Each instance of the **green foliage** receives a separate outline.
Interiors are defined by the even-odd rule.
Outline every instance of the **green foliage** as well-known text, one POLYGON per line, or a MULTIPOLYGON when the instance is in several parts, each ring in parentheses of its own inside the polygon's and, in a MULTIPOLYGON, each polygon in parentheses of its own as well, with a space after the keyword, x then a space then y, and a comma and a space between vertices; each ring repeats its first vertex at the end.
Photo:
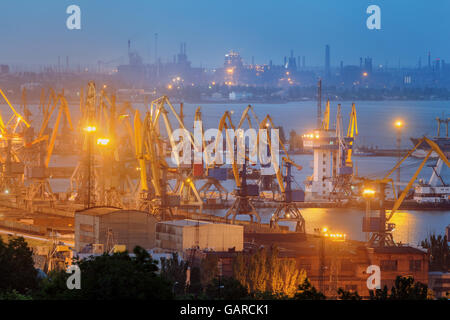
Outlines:
POLYGON ((67 278, 71 276, 63 271, 57 271, 51 274, 42 282, 40 293, 36 298, 43 299, 67 299, 100 300, 137 299, 164 300, 172 299, 172 290, 171 283, 155 273, 158 269, 156 263, 146 251, 140 247, 136 247, 133 252, 135 256, 130 256, 127 252, 117 253, 110 255, 106 254, 77 262, 81 272, 81 290, 69 290, 66 285, 67 278))
POLYGON ((173 252, 171 259, 167 259, 163 258, 161 260, 161 276, 165 279, 172 283, 174 293, 177 295, 185 294, 186 284, 186 273, 188 266, 187 262, 179 261, 178 254, 173 252))
POLYGON ((255 254, 249 256, 240 254, 236 257, 233 267, 234 277, 250 292, 262 296, 269 294, 276 297, 293 296, 297 289, 298 284, 302 282, 306 277, 306 273, 297 269, 295 260, 291 259, 282 259, 278 257, 279 250, 274 247, 269 252, 264 248, 259 249, 255 254))
POLYGON ((400 276, 396 278, 395 285, 391 291, 390 300, 427 300, 428 290, 428 286, 418 282, 414 282, 414 279, 411 277, 400 277, 400 276))
POLYGON ((337 291, 338 295, 340 300, 362 300, 362 297, 356 292, 345 291, 344 289, 340 288, 337 291))
POLYGON ((429 270, 432 271, 437 271, 448 272, 450 269, 450 248, 448 245, 447 238, 446 236, 442 237, 441 235, 436 236, 435 234, 429 236, 429 238, 421 242, 421 246, 428 249, 430 255, 430 259, 429 270))
POLYGON ((296 300, 325 300, 326 298, 324 294, 318 291, 317 290, 310 282, 308 278, 305 278, 302 284, 298 286, 298 289, 294 296, 295 301, 296 300))
POLYGON ((210 282, 206 288, 205 292, 206 296, 210 299, 240 300, 245 299, 249 297, 247 290, 239 281, 233 278, 224 278, 220 279, 216 278, 210 282))
POLYGON ((34 266, 32 255, 32 251, 28 246, 24 238, 22 237, 14 238, 12 236, 6 244, 0 237, 0 294, 15 292, 21 294, 25 294, 37 288, 38 283, 37 276, 37 272, 34 266))
POLYGON ((385 285, 383 289, 369 290, 370 300, 388 300, 389 298, 388 289, 385 285))
POLYGON ((219 275, 218 262, 218 257, 215 255, 208 255, 203 259, 202 259, 200 267, 200 283, 201 281, 202 288, 206 288, 209 283, 219 275))
POLYGON ((32 300, 32 297, 28 295, 25 295, 21 294, 15 290, 13 290, 9 292, 0 293, 0 300, 32 300))
POLYGON ((428 287, 420 282, 415 282, 412 277, 406 277, 398 276, 395 281, 394 287, 392 287, 390 295, 386 286, 381 290, 370 291, 370 299, 373 300, 427 300, 429 296, 428 295, 428 287))

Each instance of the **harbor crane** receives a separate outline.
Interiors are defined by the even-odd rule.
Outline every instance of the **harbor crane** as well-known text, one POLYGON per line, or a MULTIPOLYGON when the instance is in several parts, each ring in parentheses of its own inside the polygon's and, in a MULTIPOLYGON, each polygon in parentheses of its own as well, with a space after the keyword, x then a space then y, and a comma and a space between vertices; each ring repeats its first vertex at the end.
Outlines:
POLYGON ((435 142, 426 137, 422 137, 414 148, 409 151, 382 179, 376 180, 368 180, 364 181, 364 187, 363 195, 370 201, 378 192, 378 198, 380 202, 380 211, 378 217, 366 216, 363 223, 363 231, 370 233, 369 246, 396 246, 393 239, 392 232, 395 228, 395 224, 390 222, 394 215, 400 207, 405 198, 416 180, 418 176, 430 157, 433 151, 437 154, 442 161, 450 168, 450 163, 445 155, 435 142), (393 183, 391 176, 400 166, 404 161, 412 155, 414 151, 420 147, 424 143, 428 144, 430 148, 425 157, 403 191, 397 198, 395 194, 395 187, 393 186, 395 201, 393 206, 388 215, 386 215, 385 204, 385 188, 388 183, 393 183))
MULTIPOLYGON (((304 194, 303 190, 292 190, 292 177, 291 168, 296 167, 299 172, 303 168, 291 160, 284 144, 279 137, 276 137, 285 155, 282 159, 281 164, 277 161, 277 155, 273 154, 272 145, 272 135, 269 139, 269 128, 275 128, 274 122, 269 114, 260 122, 260 133, 266 132, 264 135, 268 143, 268 147, 271 157, 271 164, 274 169, 276 178, 282 195, 282 198, 274 213, 272 215, 270 222, 271 227, 275 229, 279 228, 278 221, 288 221, 295 222, 296 225, 295 230, 300 233, 305 233, 305 221, 300 211, 294 202, 300 201, 304 201, 304 194), (285 176, 283 178, 282 171, 284 167, 286 170, 285 176)), ((264 138, 259 135, 258 136, 259 139, 264 138)))
MULTIPOLYGON (((233 176, 236 184, 235 196, 235 200, 225 216, 227 220, 231 215, 233 225, 237 216, 242 215, 248 215, 252 224, 255 220, 259 224, 261 220, 259 215, 254 206, 250 198, 251 197, 259 195, 258 185, 247 184, 247 167, 249 162, 249 158, 247 154, 248 149, 245 144, 245 140, 241 141, 240 136, 236 137, 239 145, 240 141, 244 144, 235 147, 234 142, 234 138, 230 137, 229 130, 231 129, 237 132, 237 136, 242 133, 242 127, 246 119, 247 120, 249 127, 253 127, 249 111, 251 114, 252 112, 257 122, 256 114, 254 114, 252 106, 248 106, 244 111, 237 127, 234 126, 232 121, 230 112, 226 111, 220 119, 218 131, 218 137, 215 144, 215 151, 218 152, 222 145, 223 131, 225 134, 227 148, 232 165, 233 176), (240 157, 244 159, 241 172, 236 159, 240 157)), ((213 166, 217 166, 217 159, 212 160, 213 166)), ((257 148, 253 148, 255 153, 257 148)))

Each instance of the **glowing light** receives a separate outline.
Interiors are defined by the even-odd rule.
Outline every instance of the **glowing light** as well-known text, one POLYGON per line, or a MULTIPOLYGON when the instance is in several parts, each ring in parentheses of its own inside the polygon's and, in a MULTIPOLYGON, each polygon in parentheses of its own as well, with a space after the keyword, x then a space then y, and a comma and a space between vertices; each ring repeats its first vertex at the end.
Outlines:
POLYGON ((94 132, 96 132, 97 128, 94 126, 87 126, 84 130, 89 133, 94 132))
POLYGON ((329 230, 328 229, 327 227, 323 227, 322 230, 323 233, 325 233, 329 230))
POLYGON ((230 75, 232 75, 234 73, 234 69, 233 68, 229 68, 225 71, 230 75))
POLYGON ((375 190, 371 189, 364 189, 363 192, 363 196, 368 197, 373 196, 375 194, 375 190))
POLYGON ((397 120, 395 123, 395 125, 397 128, 401 128, 403 126, 403 122, 401 120, 397 120))
POLYGON ((363 74, 364 77, 367 77, 368 75, 367 71, 366 73, 365 71, 363 74))
POLYGON ((100 138, 97 140, 97 144, 103 146, 105 146, 109 144, 110 140, 111 139, 105 138, 100 138))

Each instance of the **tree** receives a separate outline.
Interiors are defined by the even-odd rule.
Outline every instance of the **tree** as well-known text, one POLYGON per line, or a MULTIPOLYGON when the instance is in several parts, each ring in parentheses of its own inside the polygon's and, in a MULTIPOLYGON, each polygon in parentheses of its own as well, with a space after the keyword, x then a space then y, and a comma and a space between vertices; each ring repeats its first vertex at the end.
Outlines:
POLYGON ((383 289, 369 290, 370 300, 388 300, 389 296, 388 294, 388 290, 387 286, 383 286, 385 287, 383 289))
POLYGON ((357 292, 355 292, 345 291, 344 289, 340 288, 337 291, 338 295, 340 300, 360 300, 362 299, 357 292))
POLYGON ((224 278, 220 279, 215 277, 208 285, 205 292, 207 297, 211 299, 238 300, 245 299, 249 296, 246 288, 237 280, 233 278, 224 278))
POLYGON ((265 296, 270 295, 274 297, 293 296, 297 289, 298 284, 303 282, 306 277, 306 273, 302 270, 298 270, 295 260, 291 259, 285 259, 279 258, 279 250, 273 246, 269 252, 264 248, 260 248, 256 253, 249 255, 239 254, 234 261, 233 270, 234 276, 250 293, 259 295, 263 294, 265 296))
POLYGON ((161 260, 161 276, 172 283, 173 287, 173 290, 176 295, 184 294, 186 287, 186 273, 188 266, 187 262, 183 261, 179 261, 178 254, 173 252, 171 259, 167 259, 163 258, 161 260))
POLYGON ((0 293, 5 293, 16 292, 19 294, 26 294, 37 288, 38 284, 37 275, 37 271, 34 267, 34 263, 32 255, 32 251, 28 246, 24 238, 20 237, 16 238, 10 236, 8 243, 5 243, 0 237, 0 293))
POLYGON ((324 294, 318 291, 317 290, 310 282, 308 278, 305 278, 302 284, 298 286, 298 289, 294 296, 295 301, 296 300, 325 300, 326 298, 324 294))
POLYGON ((210 254, 205 257, 205 258, 201 260, 200 269, 200 279, 202 287, 202 288, 206 288, 209 283, 215 278, 219 275, 218 261, 218 257, 216 255, 210 254))
POLYGON ((172 284, 155 273, 159 268, 146 250, 136 246, 133 257, 126 252, 116 253, 111 255, 105 254, 101 256, 93 257, 76 262, 80 269, 81 273, 81 290, 71 290, 67 289, 66 282, 69 275, 64 271, 57 271, 49 275, 49 277, 42 282, 40 294, 36 298, 43 299, 67 299, 100 300, 135 299, 158 300, 167 300, 173 298, 172 291, 172 284))
POLYGON ((19 293, 15 290, 11 290, 13 291, 2 293, 0 293, 0 301, 3 300, 32 300, 32 297, 28 295, 24 295, 19 293))
POLYGON ((388 294, 388 289, 386 285, 381 291, 380 289, 373 291, 374 290, 369 291, 371 301, 372 300, 427 300, 429 296, 428 295, 428 287, 420 282, 415 282, 413 278, 408 276, 406 277, 398 276, 395 281, 394 286, 391 290, 391 294, 388 294))
POLYGON ((421 247, 428 249, 430 257, 429 271, 437 271, 448 272, 450 269, 450 248, 447 241, 448 240, 446 236, 442 237, 441 235, 436 236, 434 234, 429 236, 429 238, 421 242, 421 247))
POLYGON ((411 277, 402 277, 398 276, 395 281, 395 285, 391 291, 390 300, 427 300, 428 290, 428 286, 419 282, 414 282, 414 279, 411 277))

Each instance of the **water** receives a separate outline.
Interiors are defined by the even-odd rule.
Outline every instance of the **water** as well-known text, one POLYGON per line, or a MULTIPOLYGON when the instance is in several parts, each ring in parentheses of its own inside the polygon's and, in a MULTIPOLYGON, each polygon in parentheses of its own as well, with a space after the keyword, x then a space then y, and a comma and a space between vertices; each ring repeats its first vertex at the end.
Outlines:
MULTIPOLYGON (((390 222, 395 223, 397 227, 393 233, 394 241, 416 245, 433 233, 438 234, 444 234, 446 226, 450 224, 450 211, 399 210, 393 217, 390 222)), ((362 232, 362 221, 365 211, 358 209, 324 208, 312 208, 308 209, 301 209, 302 214, 306 222, 306 231, 313 234, 315 228, 320 228, 327 227, 335 232, 341 232, 347 234, 349 239, 365 241, 367 234, 362 232)), ((359 175, 372 175, 373 178, 381 178, 386 171, 394 166, 397 159, 392 157, 355 157, 354 159, 358 166, 359 175)), ((313 156, 307 155, 295 155, 291 157, 297 164, 303 165, 302 171, 292 170, 296 184, 303 187, 303 181, 312 174, 313 169, 308 165, 313 156)), ((421 161, 420 159, 411 159, 406 162, 405 166, 401 171, 401 181, 408 181, 412 176, 421 161)), ((268 223, 274 209, 257 209, 263 222, 268 223)), ((426 166, 418 178, 427 179, 430 177, 432 169, 426 166)), ((227 181, 224 185, 227 190, 231 191, 234 187, 233 182, 227 181)), ((224 216, 226 210, 211 213, 224 216)), ((292 228, 294 225, 287 223, 280 223, 288 226, 292 228)))
MULTIPOLYGON (((448 117, 450 101, 356 101, 359 135, 356 142, 361 145, 376 146, 380 148, 396 148, 396 132, 392 123, 397 119, 401 119, 405 124, 402 134, 402 148, 412 148, 409 137, 419 137, 423 135, 433 136, 437 134, 435 117, 448 117)), ((450 211, 417 211, 407 210, 396 213, 391 221, 398 226, 394 232, 394 239, 398 242, 417 244, 431 233, 444 234, 445 227, 450 224, 450 211)), ((316 122, 316 101, 294 102, 284 104, 254 104, 254 109, 260 120, 269 113, 273 119, 276 126, 283 126, 287 138, 290 130, 295 130, 299 134, 306 133, 314 129, 316 122)), ((349 238, 357 240, 365 240, 366 235, 361 231, 361 223, 364 211, 355 209, 303 209, 302 213, 306 221, 306 230, 312 233, 315 228, 327 227, 338 232, 345 232, 349 238)), ((217 128, 220 117, 226 110, 233 111, 233 123, 237 123, 247 104, 203 104, 201 110, 205 129, 212 128, 217 128)), ((397 159, 392 157, 359 157, 353 157, 360 176, 369 174, 371 178, 381 178, 388 170, 394 166, 397 159)), ((311 161, 313 156, 307 155, 297 155, 292 157, 295 162, 303 166, 303 171, 292 170, 297 184, 302 186, 306 177, 312 174, 311 161)), ((409 180, 419 164, 421 160, 411 159, 406 161, 401 172, 401 180, 405 182, 409 180)), ((192 128, 196 104, 185 104, 184 109, 186 128, 192 128)), ((65 191, 69 186, 68 180, 54 180, 51 184, 55 191, 65 191)), ((344 126, 347 126, 349 114, 351 109, 351 102, 341 102, 344 126)), ((51 162, 60 166, 73 165, 74 160, 70 158, 58 158, 54 157, 51 162)), ((260 214, 264 223, 269 220, 273 209, 261 209, 260 214)), ((0 109, 4 119, 8 119, 11 114, 8 106, 0 104, 0 109)), ((432 170, 426 166, 418 178, 429 179, 432 170)), ((334 124, 337 102, 331 102, 331 122, 334 124)), ((77 118, 79 106, 74 103, 71 107, 73 118, 77 118)), ((228 180, 224 185, 228 191, 232 191, 234 187, 234 182, 228 180)), ((37 107, 29 106, 32 113, 37 115, 37 107)), ((145 112, 145 107, 141 105, 134 106, 145 112)), ((444 179, 449 176, 447 167, 444 173, 444 179)), ((36 116, 35 123, 41 123, 36 116)), ((223 211, 214 213, 223 215, 223 211)), ((173 128, 177 127, 173 121, 173 128)), ((441 131, 445 133, 445 126, 441 131)))

